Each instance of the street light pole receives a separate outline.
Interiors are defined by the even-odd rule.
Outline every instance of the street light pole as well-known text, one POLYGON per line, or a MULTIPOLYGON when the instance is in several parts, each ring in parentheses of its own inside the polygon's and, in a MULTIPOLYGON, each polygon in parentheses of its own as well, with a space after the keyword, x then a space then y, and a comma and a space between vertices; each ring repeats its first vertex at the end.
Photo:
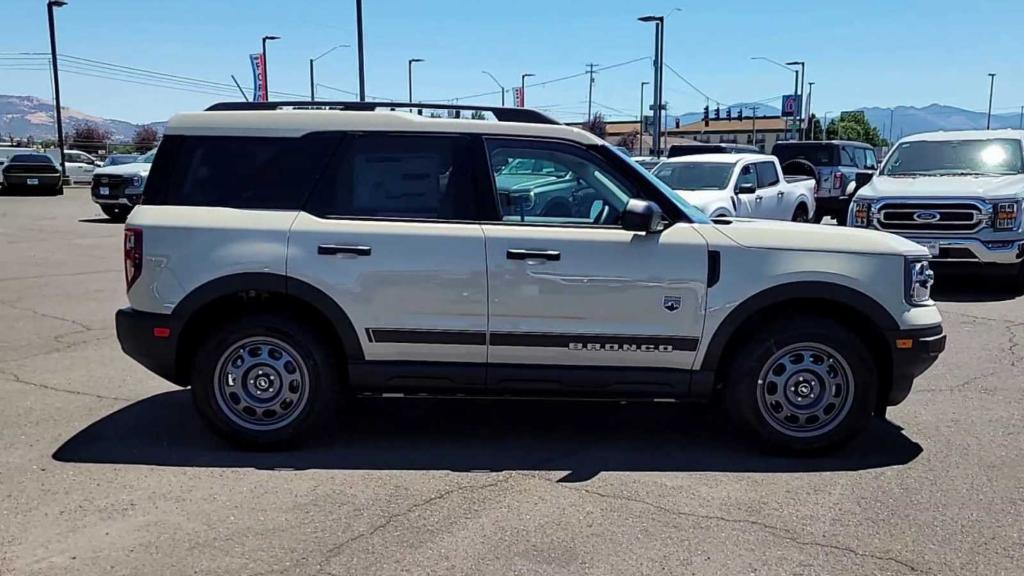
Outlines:
POLYGON ((414 63, 424 62, 425 60, 418 58, 408 59, 408 92, 409 102, 412 103, 413 101, 413 74, 412 72, 414 63))
POLYGON ((644 119, 644 106, 645 102, 644 97, 644 92, 645 86, 650 84, 650 82, 644 81, 640 85, 640 104, 639 127, 639 133, 638 156, 642 156, 643 154, 644 119))
POLYGON ((997 74, 993 73, 989 73, 988 75, 990 78, 990 89, 986 129, 991 129, 991 124, 992 108, 994 88, 994 80, 997 74))
MULTIPOLYGON (((751 57, 752 60, 762 60, 768 62, 786 70, 794 73, 794 86, 793 95, 800 97, 799 93, 800 89, 800 70, 793 69, 790 66, 798 64, 804 64, 801 62, 796 62, 785 64, 782 63, 767 57, 758 56, 756 57, 751 57)), ((796 132, 794 129, 793 134, 793 139, 796 140, 796 132)), ((788 135, 791 131, 787 128, 786 132, 788 135)), ((797 118, 796 114, 794 114, 793 119, 797 118)))
POLYGON ((520 95, 522 106, 525 109, 525 82, 526 78, 536 76, 532 73, 526 73, 521 75, 521 90, 520 95))
POLYGON ((501 90, 501 106, 505 108, 505 94, 506 90, 504 86, 500 83, 494 75, 489 72, 485 70, 481 72, 488 76, 489 76, 496 85, 498 85, 501 90))
POLYGON ((264 86, 267 96, 267 101, 269 101, 269 77, 268 68, 269 68, 267 59, 266 46, 268 41, 277 40, 281 38, 278 36, 263 36, 261 40, 262 44, 261 54, 262 54, 264 78, 264 86))
POLYGON ((365 89, 364 56, 363 27, 362 0, 355 0, 356 12, 357 43, 358 63, 359 99, 361 102, 366 100, 365 89))
POLYGON ((57 134, 58 146, 60 153, 60 163, 62 178, 62 184, 68 177, 66 168, 64 135, 63 131, 58 64, 55 30, 54 15, 54 8, 64 7, 67 3, 63 0, 49 0, 47 4, 47 11, 53 73, 55 108, 55 118, 57 129, 57 134))
POLYGON ((654 74, 654 99, 653 110, 654 129, 652 151, 654 155, 660 157, 661 151, 662 113, 662 96, 664 33, 664 23, 665 17, 649 15, 638 18, 640 22, 655 23, 655 41, 654 74))
POLYGON ((785 63, 788 66, 795 66, 799 65, 800 69, 799 95, 800 109, 800 115, 798 119, 798 126, 800 135, 799 139, 803 139, 805 106, 804 95, 805 73, 805 61, 794 61, 785 63))
POLYGON ((813 92, 813 87, 816 82, 808 82, 807 104, 807 109, 804 114, 806 118, 806 126, 804 134, 804 140, 813 140, 814 138, 813 124, 811 111, 811 107, 813 92))
POLYGON ((314 63, 339 48, 347 48, 351 46, 347 44, 340 44, 333 47, 316 57, 309 59, 310 94, 310 100, 315 101, 314 63))

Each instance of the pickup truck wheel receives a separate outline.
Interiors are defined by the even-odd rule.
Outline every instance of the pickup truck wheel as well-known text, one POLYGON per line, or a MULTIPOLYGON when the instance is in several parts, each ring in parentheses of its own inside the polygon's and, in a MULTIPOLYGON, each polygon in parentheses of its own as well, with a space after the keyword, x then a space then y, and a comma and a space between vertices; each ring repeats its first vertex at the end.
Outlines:
POLYGON ((775 323, 756 338, 752 338, 738 348, 726 385, 727 400, 730 411, 741 426, 752 432, 769 448, 798 453, 821 451, 839 446, 863 431, 869 422, 875 401, 877 379, 874 364, 869 353, 850 330, 830 319, 817 317, 804 317, 775 323))
POLYGON ((803 204, 799 204, 794 211, 791 219, 793 222, 806 223, 810 221, 810 216, 807 207, 803 204))
POLYGON ((219 435, 240 446, 265 448, 284 447, 303 439, 327 419, 327 413, 335 404, 333 400, 338 371, 331 355, 316 334, 292 320, 274 315, 252 315, 236 318, 211 334, 200 346, 192 369, 191 384, 194 401, 201 416, 219 435))

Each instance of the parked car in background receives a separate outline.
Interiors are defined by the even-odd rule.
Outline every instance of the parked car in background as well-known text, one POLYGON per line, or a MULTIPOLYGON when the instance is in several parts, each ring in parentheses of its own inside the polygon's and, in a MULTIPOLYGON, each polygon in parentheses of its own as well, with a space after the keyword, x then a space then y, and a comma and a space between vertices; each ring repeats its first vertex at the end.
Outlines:
POLYGON ((132 163, 108 166, 97 169, 93 175, 91 186, 91 194, 93 200, 107 217, 116 221, 123 222, 141 200, 144 188, 156 150, 152 150, 138 158, 132 163))
POLYGON ((815 182, 813 178, 798 176, 781 176, 781 170, 776 157, 760 154, 708 154, 674 158, 664 161, 652 173, 688 202, 712 217, 745 217, 803 222, 809 221, 815 213, 815 182))
POLYGON ((102 167, 115 166, 134 163, 141 157, 137 154, 112 154, 107 156, 102 165, 102 167))
POLYGON ((784 174, 811 177, 817 180, 817 212, 814 221, 819 222, 826 217, 833 217, 839 225, 845 225, 851 199, 858 188, 867 181, 877 168, 875 149, 866 143, 843 141, 788 141, 775 143, 771 154, 778 158, 784 174))
POLYGON ((3 184, 2 173, 2 169, 11 156, 18 154, 28 154, 38 152, 32 148, 0 145, 0 188, 3 184))
MULTIPOLYGON (((102 164, 92 156, 84 152, 76 150, 65 150, 65 164, 67 172, 66 176, 69 178, 72 183, 86 183, 91 180, 93 172, 102 164)), ((44 152, 51 157, 56 165, 60 166, 60 153, 59 149, 49 149, 44 152)))
POLYGON ((39 152, 15 154, 9 157, 0 171, 3 177, 3 186, 6 193, 17 193, 24 192, 53 195, 55 196, 63 194, 62 180, 60 170, 49 156, 39 152))
POLYGON ((936 262, 971 262, 997 265, 1016 273, 1016 286, 1024 291, 1024 218, 1021 213, 1024 200, 1024 130, 987 130, 920 134, 901 139, 890 152, 881 171, 857 193, 849 213, 851 226, 879 229, 904 236, 927 248, 936 262))
POLYGON ((702 154, 741 154, 752 153, 757 154, 761 152, 756 146, 730 143, 691 143, 689 144, 677 144, 670 146, 667 155, 668 158, 672 158, 702 154))

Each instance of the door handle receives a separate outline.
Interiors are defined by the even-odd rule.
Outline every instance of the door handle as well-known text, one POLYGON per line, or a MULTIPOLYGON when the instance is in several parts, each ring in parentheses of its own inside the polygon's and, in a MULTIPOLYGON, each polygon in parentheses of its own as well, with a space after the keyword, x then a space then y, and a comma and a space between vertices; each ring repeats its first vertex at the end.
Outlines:
POLYGON ((784 196, 784 192, 781 191, 777 193, 778 198, 783 198, 784 196))
POLYGON ((755 199, 755 203, 759 203, 762 202, 763 198, 764 197, 758 196, 756 196, 755 199))
POLYGON ((512 260, 520 260, 541 259, 549 261, 560 261, 561 255, 559 251, 545 250, 535 250, 513 249, 508 249, 506 255, 507 259, 512 260))
POLYGON ((318 255, 328 255, 349 254, 357 256, 371 256, 371 247, 359 245, 319 245, 317 251, 318 255))

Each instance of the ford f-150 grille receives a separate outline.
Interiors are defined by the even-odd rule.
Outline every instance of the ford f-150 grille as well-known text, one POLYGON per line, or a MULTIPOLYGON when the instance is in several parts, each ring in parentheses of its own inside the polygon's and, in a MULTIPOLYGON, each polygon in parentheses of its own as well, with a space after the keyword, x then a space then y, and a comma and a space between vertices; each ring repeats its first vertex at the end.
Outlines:
POLYGON ((970 202, 944 203, 926 202, 886 202, 878 205, 876 225, 879 229, 891 232, 926 233, 973 233, 985 226, 990 217, 990 209, 981 204, 970 202))

